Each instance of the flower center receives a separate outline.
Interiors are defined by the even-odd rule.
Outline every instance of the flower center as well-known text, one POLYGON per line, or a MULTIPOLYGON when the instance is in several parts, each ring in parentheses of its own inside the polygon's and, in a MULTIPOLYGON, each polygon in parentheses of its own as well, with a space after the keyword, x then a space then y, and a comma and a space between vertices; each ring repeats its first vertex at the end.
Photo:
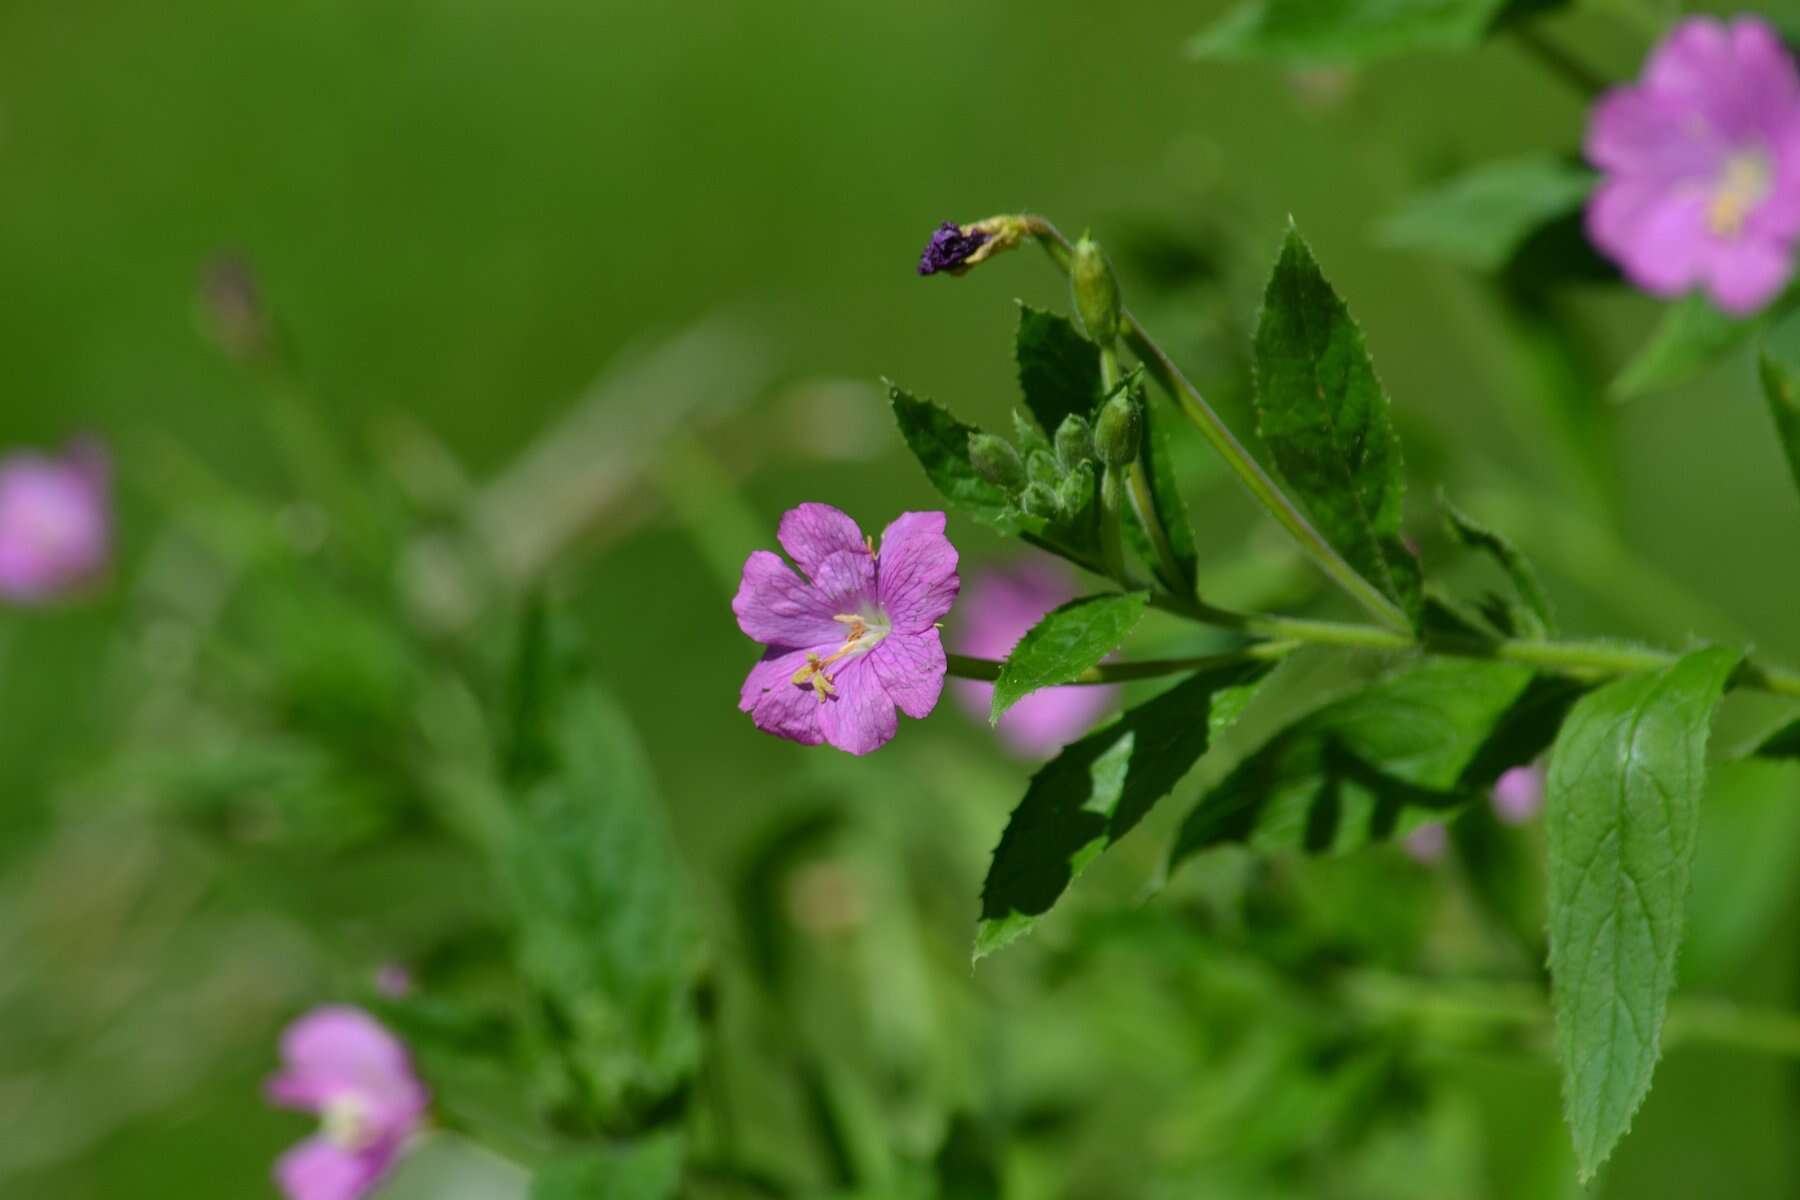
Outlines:
POLYGON ((846 637, 842 646, 827 658, 815 653, 808 653, 806 664, 794 673, 790 682, 798 686, 811 685, 820 703, 837 694, 832 676, 827 674, 826 667, 872 650, 890 633, 887 616, 878 610, 872 613, 834 615, 833 620, 846 626, 846 637))
POLYGON ((1766 199, 1771 189, 1771 165, 1767 155, 1758 150, 1742 150, 1729 157, 1709 197, 1706 215, 1708 226, 1718 236, 1732 238, 1739 236, 1749 215, 1766 199))
POLYGON ((368 1104, 355 1094, 341 1094, 326 1101, 320 1111, 322 1137, 330 1143, 347 1150, 362 1150, 375 1141, 378 1133, 368 1104))

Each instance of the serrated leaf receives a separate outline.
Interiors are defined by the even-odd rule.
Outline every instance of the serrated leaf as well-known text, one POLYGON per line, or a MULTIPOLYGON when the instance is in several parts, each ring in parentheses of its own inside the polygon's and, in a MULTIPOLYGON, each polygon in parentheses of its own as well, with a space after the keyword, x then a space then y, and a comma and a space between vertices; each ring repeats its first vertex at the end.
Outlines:
POLYGON ((968 449, 969 435, 981 432, 976 427, 960 423, 942 407, 930 401, 921 400, 896 385, 889 384, 890 403, 903 437, 936 489, 958 509, 1006 535, 1040 525, 1017 511, 1005 490, 981 477, 970 462, 968 449))
POLYGON ((1687 381, 1750 340, 1768 322, 1769 312, 1741 319, 1718 310, 1702 295, 1694 294, 1667 307, 1651 337, 1615 379, 1610 389, 1617 400, 1631 399, 1687 381))
POLYGON ((1171 870, 1187 858, 1213 846, 1239 842, 1264 850, 1299 849, 1314 853, 1342 853, 1441 819, 1492 778, 1477 779, 1472 770, 1491 741, 1508 733, 1508 716, 1527 697, 1532 671, 1513 664, 1457 659, 1423 659, 1306 715, 1258 749, 1204 795, 1182 824, 1169 860, 1171 870))
POLYGON ((1713 713, 1741 656, 1735 649, 1708 648, 1689 655, 1660 671, 1625 677, 1590 693, 1574 706, 1552 751, 1546 793, 1552 992, 1567 1117, 1582 1178, 1591 1178, 1623 1135, 1647 1092, 1660 1050, 1660 1035, 1675 972, 1706 775, 1705 751, 1713 713))
POLYGON ((638 1142, 553 1159, 541 1168, 533 1182, 528 1200, 671 1200, 679 1189, 683 1152, 680 1138, 669 1133, 638 1142))
POLYGON ((1093 859, 1128 833, 1183 777, 1206 750, 1211 738, 1237 718, 1254 687, 1269 672, 1267 664, 1247 664, 1195 675, 1158 696, 1125 712, 1118 720, 1067 747, 1034 776, 1021 803, 1014 810, 995 853, 984 884, 975 955, 978 960, 1023 935, 1046 913, 1093 859))
POLYGON ((1192 56, 1208 59, 1266 61, 1294 64, 1360 64, 1388 56, 1415 52, 1463 50, 1475 47, 1506 17, 1515 12, 1555 7, 1539 0, 1247 0, 1188 44, 1192 56))
POLYGON ((1402 454, 1389 412, 1389 402, 1375 374, 1360 330, 1324 277, 1305 242, 1291 225, 1268 286, 1255 338, 1256 400, 1260 431, 1279 472, 1320 531, 1348 563, 1417 623, 1422 607, 1419 563, 1399 539, 1405 485, 1402 454))
POLYGON ((603 1120, 621 1116, 629 1106, 658 1099, 682 1087, 698 1062, 701 1041, 692 996, 699 965, 697 931, 644 755, 622 711, 596 688, 582 683, 566 690, 546 726, 553 765, 520 797, 502 860, 518 925, 518 969, 546 1009, 554 1013, 553 1047, 578 1083, 571 1093, 603 1120))
POLYGON ((1426 251, 1479 271, 1502 269, 1533 233, 1556 219, 1578 210, 1593 186, 1594 176, 1588 169, 1559 158, 1539 155, 1484 165, 1425 192, 1412 196, 1378 227, 1378 238, 1389 247, 1426 251))
POLYGON ((1530 561, 1504 536, 1478 522, 1454 506, 1444 494, 1440 493, 1439 503, 1453 538, 1465 547, 1483 552, 1493 559, 1507 575, 1537 625, 1537 629, 1520 631, 1541 636, 1554 634, 1556 626, 1553 608, 1530 561))
POLYGON ((1782 450, 1796 487, 1800 489, 1800 370, 1796 370, 1792 360, 1776 354, 1766 347, 1760 362, 1761 381, 1782 450))
POLYGON ((1080 335, 1069 319, 1021 304, 1015 346, 1019 383, 1028 409, 1046 434, 1053 435, 1065 417, 1073 413, 1091 419, 1103 394, 1098 348, 1080 335))
POLYGON ((990 718, 994 722, 1018 700, 1039 689, 1070 683, 1118 647, 1140 620, 1150 598, 1146 591, 1094 595, 1070 601, 1049 612, 1021 638, 1003 665, 994 688, 990 718))
POLYGON ((1150 496, 1181 577, 1171 579, 1134 508, 1129 506, 1126 527, 1133 550, 1151 567, 1163 584, 1178 595, 1192 595, 1197 577, 1198 559, 1194 534, 1173 464, 1171 442, 1177 422, 1168 407, 1145 398, 1141 407, 1144 451, 1142 461, 1150 496))

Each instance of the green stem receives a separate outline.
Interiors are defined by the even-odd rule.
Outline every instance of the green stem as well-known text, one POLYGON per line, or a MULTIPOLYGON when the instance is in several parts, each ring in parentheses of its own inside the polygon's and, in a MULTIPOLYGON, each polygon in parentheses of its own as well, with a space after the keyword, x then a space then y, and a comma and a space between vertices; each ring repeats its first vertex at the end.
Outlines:
MULTIPOLYGON (((1213 655, 1103 663, 1089 669, 1069 682, 1079 685, 1111 684, 1177 674, 1223 669, 1251 662, 1278 660, 1298 647, 1298 643, 1266 641, 1253 643, 1234 651, 1213 655)), ((951 653, 947 655, 949 674, 954 677, 985 682, 998 680, 1003 661, 951 653)))
POLYGON ((1122 513, 1124 486, 1119 468, 1109 465, 1103 467, 1100 492, 1101 547, 1106 574, 1128 587, 1122 540, 1122 513))
MULTIPOLYGON (((1140 441, 1138 455, 1129 465, 1126 475, 1128 495, 1132 508, 1153 549, 1164 585, 1170 589, 1184 594, 1191 590, 1168 534, 1158 514, 1154 496, 1150 488, 1145 458, 1151 446, 1147 429, 1140 441)), ((1100 349, 1101 375, 1103 394, 1110 394, 1121 378, 1117 354, 1113 346, 1107 344, 1100 349)))
MULTIPOLYGON (((1410 623, 1402 610, 1344 560, 1232 433, 1229 428, 1127 308, 1120 312, 1131 346, 1236 475, 1252 497, 1285 529, 1324 572, 1383 625, 1398 631, 1410 630, 1410 623)), ((1071 243, 1050 221, 1033 214, 1021 216, 1029 233, 1048 249, 1052 258, 1066 273, 1071 243)))

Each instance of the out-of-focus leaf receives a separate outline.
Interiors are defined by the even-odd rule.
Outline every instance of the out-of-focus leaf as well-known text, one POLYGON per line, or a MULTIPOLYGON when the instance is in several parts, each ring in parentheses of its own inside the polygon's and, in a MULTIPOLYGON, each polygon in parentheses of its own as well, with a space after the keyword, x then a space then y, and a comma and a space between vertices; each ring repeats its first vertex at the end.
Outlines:
POLYGON ((680 1137, 668 1133, 635 1143, 555 1159, 540 1169, 530 1188, 529 1200, 669 1200, 676 1195, 680 1182, 683 1154, 680 1137))
POLYGON ((1547 784, 1546 827, 1549 856, 1551 965, 1557 1038, 1563 1064, 1566 1110, 1581 1174, 1588 1179, 1609 1156, 1650 1087, 1679 947, 1706 774, 1705 751, 1714 711, 1741 654, 1730 649, 1708 647, 1658 671, 1622 678, 1587 695, 1574 706, 1552 752, 1547 784))
POLYGON ((980 477, 969 460, 969 436, 981 431, 956 420, 941 405, 918 399, 900 387, 889 384, 889 398, 902 435, 937 490, 956 507, 1002 533, 1011 534, 1043 524, 1019 512, 1004 489, 980 477))
POLYGON ((590 684, 568 688, 548 722, 546 744, 553 750, 555 767, 522 796, 504 858, 519 923, 519 969, 541 998, 556 1042, 580 1083, 575 1092, 605 1120, 628 1116, 631 1106, 660 1098, 683 1083, 699 1059, 699 1035, 692 992, 698 966, 696 932, 645 760, 622 711, 590 684))
POLYGON ((1049 612, 1021 638, 1001 668, 992 698, 991 720, 997 722, 1003 713, 1024 696, 1040 689, 1070 683, 1113 651, 1126 638, 1142 616, 1149 598, 1147 591, 1095 595, 1070 601, 1049 612))
POLYGON ((1475 782, 1467 773, 1492 738, 1505 731, 1507 717, 1526 694, 1533 673, 1513 664, 1457 659, 1423 659, 1305 716, 1241 763, 1202 799, 1184 821, 1170 858, 1171 870, 1191 855, 1217 845, 1240 842, 1264 849, 1303 849, 1310 852, 1342 852, 1440 820, 1466 800, 1475 782))
POLYGON ((1617 399, 1631 399, 1685 382, 1751 339, 1769 321, 1769 312, 1741 319, 1718 310, 1703 295, 1695 294, 1669 305, 1649 340, 1614 380, 1611 391, 1617 399))
POLYGON ((372 1196, 374 1200, 529 1200, 531 1181, 528 1171, 453 1133, 435 1133, 409 1152, 372 1196))
POLYGON ((1536 629, 1521 631, 1541 635, 1554 634, 1556 627, 1554 613, 1549 600, 1530 561, 1504 536, 1479 523, 1457 508, 1441 493, 1439 502, 1452 536, 1463 546, 1486 553, 1505 571, 1535 621, 1536 629))
POLYGON ((1021 303, 1015 348, 1019 382, 1027 407, 1045 433, 1053 435, 1066 416, 1074 414, 1091 419, 1101 398, 1102 390, 1098 348, 1082 336, 1068 319, 1021 303))
POLYGON ((1064 749, 1033 778, 997 846, 984 886, 974 957, 981 958, 1025 934, 1099 854, 1122 838, 1173 788, 1203 754, 1214 735, 1235 720, 1268 666, 1248 664, 1196 675, 1147 702, 1130 709, 1116 721, 1064 749))
POLYGON ((1731 975, 1760 947, 1793 898, 1796 879, 1791 867, 1796 848, 1800 848, 1800 762, 1754 758, 1722 763, 1710 771, 1693 870, 1694 883, 1687 910, 1688 936, 1678 966, 1683 983, 1720 987, 1732 983, 1731 975))
POLYGON ((1306 243, 1291 225, 1268 286, 1255 338, 1256 400, 1260 430, 1278 469, 1322 533, 1351 566, 1416 622, 1422 608, 1420 570, 1399 537, 1405 483, 1400 445, 1390 417, 1389 402, 1375 374, 1360 329, 1320 271, 1306 243))
POLYGON ((1484 165, 1412 198, 1380 225, 1377 236, 1389 247, 1427 251, 1476 270, 1495 271, 1503 267, 1534 232, 1551 221, 1578 209, 1594 184, 1592 171, 1555 157, 1539 155, 1484 165))
POLYGON ((1168 540, 1170 551, 1180 572, 1180 578, 1169 578, 1161 559, 1137 515, 1135 506, 1128 508, 1127 529, 1133 548, 1169 589, 1180 595, 1191 595, 1196 581, 1198 562, 1194 532, 1180 488, 1173 461, 1171 442, 1174 435, 1175 415, 1167 406, 1142 397, 1143 447, 1142 462, 1156 516, 1168 540))
POLYGON ((1786 352, 1786 345, 1778 349, 1772 340, 1761 355, 1760 370, 1762 385, 1785 458, 1796 487, 1800 489, 1800 358, 1786 352))
POLYGON ((1477 45, 1509 15, 1556 6, 1543 0, 1247 0, 1188 44, 1191 55, 1206 59, 1271 61, 1298 64, 1360 64, 1388 56, 1418 52, 1466 50, 1477 45))
POLYGON ((1756 756, 1770 758, 1800 758, 1800 718, 1779 729, 1764 740, 1754 752, 1756 756))

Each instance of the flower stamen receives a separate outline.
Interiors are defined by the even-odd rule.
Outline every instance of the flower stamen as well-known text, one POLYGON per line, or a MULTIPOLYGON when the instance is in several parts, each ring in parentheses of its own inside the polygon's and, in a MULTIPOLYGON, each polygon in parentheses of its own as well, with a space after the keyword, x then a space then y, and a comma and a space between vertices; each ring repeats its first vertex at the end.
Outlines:
POLYGON ((1709 198, 1706 215, 1708 227, 1716 236, 1734 238, 1742 235, 1747 218, 1769 195, 1772 185, 1772 174, 1768 157, 1759 151, 1747 150, 1732 155, 1728 160, 1709 198))
POLYGON ((889 631, 885 625, 873 624, 864 616, 852 614, 836 614, 832 620, 848 626, 845 643, 834 653, 825 657, 809 651, 806 663, 793 674, 790 681, 797 686, 811 686, 821 703, 837 694, 833 679, 824 672, 826 667, 857 654, 866 653, 886 637, 889 631))

